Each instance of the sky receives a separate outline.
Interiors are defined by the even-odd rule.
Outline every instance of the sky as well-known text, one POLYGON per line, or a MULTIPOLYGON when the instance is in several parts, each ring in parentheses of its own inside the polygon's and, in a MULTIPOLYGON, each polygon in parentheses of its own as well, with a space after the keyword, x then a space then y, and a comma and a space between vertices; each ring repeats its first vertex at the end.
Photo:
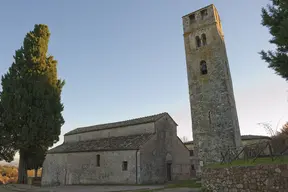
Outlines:
POLYGON ((15 50, 20 47, 27 32, 33 30, 34 24, 48 24, 51 34, 49 45, 49 54, 53 55, 58 62, 58 76, 66 81, 62 95, 62 101, 65 108, 63 113, 65 120, 58 145, 63 142, 63 135, 67 132, 78 127, 124 120, 165 112, 169 113, 178 124, 178 136, 192 139, 192 130, 185 56, 182 23, 182 16, 213 3, 219 11, 222 23, 234 89, 240 127, 242 135, 250 134, 267 135, 265 129, 257 124, 263 122, 271 123, 273 128, 283 124, 288 118, 287 98, 288 94, 286 81, 279 76, 275 75, 273 70, 268 68, 266 63, 260 58, 259 51, 273 49, 268 41, 271 37, 267 28, 261 25, 261 8, 267 5, 268 0, 244 0, 240 1, 206 0, 120 0, 93 0, 75 1, 61 0, 39 1, 35 0, 25 1, 10 0, 2 2, 0 8, 0 75, 5 74, 12 63, 15 50))

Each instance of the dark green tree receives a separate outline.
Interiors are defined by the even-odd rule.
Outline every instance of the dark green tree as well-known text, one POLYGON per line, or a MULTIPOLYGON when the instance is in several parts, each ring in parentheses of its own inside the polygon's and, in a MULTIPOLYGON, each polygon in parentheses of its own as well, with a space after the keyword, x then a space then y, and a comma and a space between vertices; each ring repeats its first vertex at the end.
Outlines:
POLYGON ((272 36, 272 40, 268 41, 276 46, 276 51, 270 51, 272 50, 266 52, 262 50, 260 53, 263 60, 264 60, 269 64, 268 67, 273 69, 276 73, 288 81, 288 0, 271 0, 272 5, 267 5, 267 8, 262 8, 262 25, 268 27, 269 31, 272 36))
POLYGON ((38 169, 42 167, 46 155, 48 150, 47 147, 35 146, 36 147, 32 147, 27 151, 30 151, 26 154, 27 156, 26 162, 27 164, 27 169, 30 170, 34 170, 35 176, 36 178, 37 176, 38 169))
POLYGON ((50 34, 48 26, 41 24, 34 26, 34 30, 29 32, 24 39, 23 46, 15 52, 14 61, 6 74, 2 78, 2 85, 1 102, 4 110, 2 117, 3 124, 8 129, 13 136, 13 141, 15 149, 19 150, 20 158, 18 172, 18 183, 27 183, 27 160, 31 149, 35 146, 49 147, 59 140, 61 128, 64 123, 62 112, 64 108, 61 102, 61 92, 65 82, 57 78, 57 61, 51 56, 47 55, 50 34))
POLYGON ((15 155, 16 149, 15 151, 14 145, 12 141, 12 136, 9 132, 9 130, 7 130, 2 121, 3 108, 1 104, 1 99, 0 102, 0 161, 5 160, 3 161, 9 162, 13 161, 15 155))

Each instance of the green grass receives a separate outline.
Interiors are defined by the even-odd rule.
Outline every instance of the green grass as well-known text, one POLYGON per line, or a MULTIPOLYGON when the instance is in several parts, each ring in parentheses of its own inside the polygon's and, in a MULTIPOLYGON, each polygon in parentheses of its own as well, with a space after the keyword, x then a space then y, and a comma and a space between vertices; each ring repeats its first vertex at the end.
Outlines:
POLYGON ((253 166, 257 165, 274 164, 279 164, 288 163, 288 156, 283 156, 281 157, 277 157, 275 160, 275 157, 273 162, 271 158, 272 157, 268 157, 258 158, 254 161, 256 162, 252 162, 253 159, 249 159, 245 161, 246 160, 236 160, 234 161, 230 164, 227 163, 225 164, 218 163, 214 164, 210 164, 204 167, 211 168, 223 168, 228 167, 245 166, 253 166))

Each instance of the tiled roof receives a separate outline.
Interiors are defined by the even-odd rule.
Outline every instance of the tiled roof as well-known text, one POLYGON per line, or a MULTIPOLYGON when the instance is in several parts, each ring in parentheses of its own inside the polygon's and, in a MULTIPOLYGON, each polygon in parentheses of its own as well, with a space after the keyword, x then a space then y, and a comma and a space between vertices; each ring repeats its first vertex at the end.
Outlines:
POLYGON ((122 136, 116 137, 112 137, 95 140, 84 141, 76 142, 67 142, 48 151, 48 153, 63 153, 82 152, 103 151, 129 150, 138 149, 145 143, 149 140, 151 139, 154 134, 142 134, 140 135, 122 136))
POLYGON ((267 136, 257 135, 242 135, 241 138, 241 140, 247 140, 262 139, 269 139, 270 141, 271 138, 267 136))
POLYGON ((71 131, 65 134, 65 136, 70 135, 81 133, 88 132, 105 129, 109 129, 119 127, 129 126, 134 125, 143 124, 157 121, 159 119, 164 116, 168 114, 168 113, 164 112, 166 113, 162 113, 154 115, 138 118, 133 119, 129 120, 116 122, 112 123, 103 124, 91 126, 78 128, 71 131))

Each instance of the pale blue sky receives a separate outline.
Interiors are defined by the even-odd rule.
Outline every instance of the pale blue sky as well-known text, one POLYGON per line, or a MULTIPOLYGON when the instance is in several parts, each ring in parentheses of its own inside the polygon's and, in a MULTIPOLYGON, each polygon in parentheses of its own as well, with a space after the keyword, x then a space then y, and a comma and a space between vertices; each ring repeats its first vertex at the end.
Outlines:
POLYGON ((259 127, 256 123, 271 121, 275 127, 279 119, 288 120, 287 93, 287 85, 285 80, 275 75, 260 58, 258 53, 262 48, 267 49, 271 47, 268 42, 270 36, 267 29, 261 26, 261 7, 267 4, 269 0, 244 0, 240 1, 206 0, 118 0, 94 0, 72 1, 64 0, 38 1, 34 0, 26 1, 11 0, 2 2, 0 8, 0 75, 4 74, 13 61, 14 51, 20 47, 27 32, 33 29, 34 24, 44 23, 49 26, 51 33, 49 51, 59 62, 58 68, 59 76, 66 80, 62 98, 65 106, 64 117, 66 122, 62 129, 62 135, 75 127, 111 122, 167 111, 179 125, 178 132, 179 137, 186 136, 191 139, 191 123, 185 58, 181 17, 204 6, 214 3, 218 10, 222 21, 233 83, 241 130, 242 134, 266 134, 265 130, 259 127))

